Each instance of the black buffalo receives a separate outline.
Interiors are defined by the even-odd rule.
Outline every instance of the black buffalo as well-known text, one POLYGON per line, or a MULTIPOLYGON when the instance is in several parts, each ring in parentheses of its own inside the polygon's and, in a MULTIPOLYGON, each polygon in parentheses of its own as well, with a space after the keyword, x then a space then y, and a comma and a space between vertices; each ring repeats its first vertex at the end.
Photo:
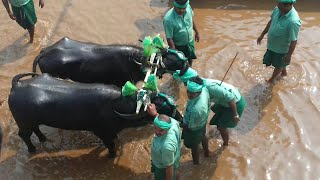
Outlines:
MULTIPOLYGON (((12 82, 12 88, 9 97, 8 103, 13 116, 19 128, 19 135, 23 140, 27 146, 29 152, 35 152, 35 147, 32 143, 30 137, 32 133, 36 134, 40 141, 44 141, 47 139, 40 130, 38 126, 42 124, 47 126, 70 130, 84 130, 91 131, 102 140, 104 144, 109 150, 109 156, 114 158, 115 154, 114 139, 116 138, 116 134, 124 128, 144 125, 149 122, 152 122, 152 118, 145 112, 142 109, 139 114, 135 114, 136 106, 136 96, 125 97, 121 96, 121 90, 117 87, 113 85, 93 84, 78 83, 54 78, 47 74, 38 75, 34 73, 27 73, 14 76, 12 82), (21 80, 24 76, 37 76, 21 80)), ((151 102, 154 102, 159 109, 160 113, 163 113, 172 116, 176 119, 181 121, 181 114, 176 110, 175 106, 169 106, 165 99, 159 96, 155 96, 151 98, 151 102)))
MULTIPOLYGON (((147 62, 147 58, 143 56, 143 50, 141 47, 130 45, 102 45, 91 43, 76 41, 65 37, 54 44, 41 50, 40 54, 36 57, 33 63, 33 72, 36 72, 36 68, 38 64, 42 73, 47 73, 55 77, 59 77, 64 79, 68 78, 76 82, 95 83, 113 84, 119 87, 123 86, 127 80, 135 83, 145 78, 145 67, 149 65, 147 62)), ((160 57, 162 54, 162 61, 157 74, 160 78, 166 72, 172 73, 176 70, 181 70, 187 68, 188 64, 187 61, 178 60, 178 58, 175 54, 164 49, 159 53, 160 57)))

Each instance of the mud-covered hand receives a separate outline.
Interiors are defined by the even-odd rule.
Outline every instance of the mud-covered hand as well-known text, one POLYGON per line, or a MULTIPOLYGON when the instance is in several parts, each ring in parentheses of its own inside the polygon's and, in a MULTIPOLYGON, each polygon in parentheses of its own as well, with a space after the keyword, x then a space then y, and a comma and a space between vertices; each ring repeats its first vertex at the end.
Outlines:
POLYGON ((236 115, 236 117, 235 115, 233 119, 235 123, 237 123, 241 120, 240 119, 239 115, 236 115))
POLYGON ((200 35, 197 31, 195 34, 195 41, 198 42, 200 41, 200 35))
POLYGON ((261 35, 257 38, 257 45, 260 45, 262 40, 264 37, 265 36, 261 35))
POLYGON ((158 112, 157 112, 155 104, 151 103, 153 104, 149 104, 147 107, 147 112, 153 117, 157 116, 158 114, 158 112))
POLYGON ((16 20, 16 19, 15 15, 11 12, 8 14, 9 16, 12 20, 16 20))

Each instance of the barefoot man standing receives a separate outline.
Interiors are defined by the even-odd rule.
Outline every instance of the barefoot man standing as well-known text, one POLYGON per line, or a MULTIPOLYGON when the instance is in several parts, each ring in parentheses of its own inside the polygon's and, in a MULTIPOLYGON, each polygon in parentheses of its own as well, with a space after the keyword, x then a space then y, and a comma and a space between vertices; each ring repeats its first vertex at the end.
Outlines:
MULTIPOLYGON (((29 43, 33 43, 34 34, 35 26, 37 19, 35 11, 34 4, 33 0, 2 0, 3 4, 6 9, 8 14, 11 19, 16 21, 21 27, 28 30, 30 38, 29 43), (12 13, 9 7, 9 2, 11 5, 12 13)), ((39 5, 42 9, 44 6, 44 2, 43 0, 39 0, 39 5)))
POLYGON ((296 46, 299 32, 301 26, 301 22, 298 14, 293 5, 297 0, 278 0, 278 4, 274 9, 271 15, 271 18, 268 23, 264 30, 257 40, 257 44, 261 44, 261 41, 266 33, 268 33, 267 47, 267 51, 264 56, 263 60, 263 64, 266 64, 267 67, 271 65, 275 67, 272 77, 267 80, 268 83, 272 83, 279 75, 283 76, 287 76, 286 66, 290 64, 291 58, 296 46))

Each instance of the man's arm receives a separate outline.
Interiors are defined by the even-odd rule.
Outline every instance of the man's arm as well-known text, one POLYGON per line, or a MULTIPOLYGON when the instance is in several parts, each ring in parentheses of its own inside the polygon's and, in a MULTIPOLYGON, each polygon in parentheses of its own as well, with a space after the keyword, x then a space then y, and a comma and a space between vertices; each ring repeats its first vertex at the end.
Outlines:
POLYGON ((16 18, 12 12, 11 11, 9 5, 8 0, 2 0, 2 2, 7 11, 7 12, 9 16, 12 20, 16 20, 16 18))
POLYGON ((238 123, 240 121, 239 116, 237 112, 237 109, 236 104, 234 100, 231 100, 229 103, 229 105, 231 108, 233 112, 234 118, 233 118, 236 123, 238 123))
POLYGON ((166 180, 173 180, 173 165, 169 165, 171 166, 167 166, 165 172, 166 170, 166 180))
POLYGON ((265 34, 268 33, 272 20, 270 19, 268 23, 265 28, 261 34, 258 38, 257 40, 257 44, 261 44, 261 42, 265 34))
POLYGON ((286 56, 285 57, 284 62, 290 64, 291 58, 292 55, 295 49, 297 42, 298 38, 298 34, 301 26, 301 22, 299 20, 298 22, 292 23, 290 24, 289 31, 289 41, 292 43, 290 43, 288 52, 286 56))
POLYGON ((199 31, 198 31, 194 20, 193 23, 193 29, 195 32, 195 41, 198 42, 200 41, 200 36, 199 31))
POLYGON ((8 0, 2 0, 2 2, 5 8, 6 9, 8 14, 12 13, 11 12, 11 9, 10 11, 8 0))
POLYGON ((174 49, 175 49, 175 45, 173 39, 173 25, 170 20, 164 19, 163 23, 165 34, 169 47, 169 48, 174 49))
POLYGON ((285 63, 290 64, 292 55, 295 49, 297 42, 298 41, 291 41, 289 48, 289 50, 286 56, 285 57, 285 63))
POLYGON ((175 45, 172 39, 170 38, 171 39, 167 39, 168 44, 170 49, 175 49, 175 45))

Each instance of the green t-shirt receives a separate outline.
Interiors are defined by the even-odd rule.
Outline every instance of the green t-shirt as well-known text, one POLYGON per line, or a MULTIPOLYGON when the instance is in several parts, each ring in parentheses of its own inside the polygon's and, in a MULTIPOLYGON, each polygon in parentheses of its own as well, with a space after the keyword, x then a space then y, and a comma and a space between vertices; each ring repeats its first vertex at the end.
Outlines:
POLYGON ((277 8, 279 7, 275 7, 272 13, 271 18, 271 24, 268 32, 268 36, 267 47, 268 49, 277 53, 284 54, 288 53, 291 41, 296 41, 298 38, 298 33, 300 29, 301 25, 301 22, 298 14, 294 7, 286 14, 282 16, 281 15, 281 11, 277 8))
POLYGON ((151 159, 154 165, 158 168, 165 168, 173 164, 174 168, 178 168, 179 164, 180 157, 181 141, 181 136, 179 123, 175 120, 171 118, 172 124, 173 122, 172 126, 165 135, 159 137, 155 135, 152 142, 151 147, 151 159))
POLYGON ((190 5, 188 5, 185 14, 182 16, 178 15, 174 9, 175 8, 171 8, 164 17, 163 23, 166 36, 167 39, 173 39, 174 44, 177 46, 185 46, 189 44, 189 43, 193 41, 193 16, 194 14, 192 9, 190 5))
POLYGON ((236 102, 238 102, 241 98, 241 94, 239 90, 233 86, 224 82, 220 85, 221 81, 212 79, 204 79, 205 84, 208 90, 210 97, 210 101, 223 106, 226 107, 230 107, 228 103, 232 100, 233 100, 236 102))
POLYGON ((191 100, 188 100, 186 109, 184 113, 183 122, 184 124, 188 124, 188 128, 192 130, 198 130, 204 126, 206 124, 208 117, 210 109, 209 110, 210 103, 210 99, 209 94, 207 88, 203 88, 201 94, 197 97, 191 100))
POLYGON ((12 6, 19 7, 20 7, 28 3, 30 0, 9 0, 9 2, 12 6))

